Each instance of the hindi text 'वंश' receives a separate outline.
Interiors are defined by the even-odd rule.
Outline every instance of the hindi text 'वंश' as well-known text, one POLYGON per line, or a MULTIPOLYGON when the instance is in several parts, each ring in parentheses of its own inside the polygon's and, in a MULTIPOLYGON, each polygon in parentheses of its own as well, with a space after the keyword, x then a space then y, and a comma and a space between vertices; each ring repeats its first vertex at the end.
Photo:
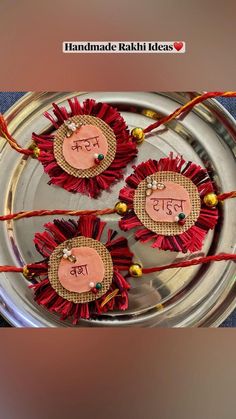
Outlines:
POLYGON ((85 265, 81 265, 73 266, 70 271, 70 274, 74 276, 78 277, 78 275, 88 275, 88 269, 87 264, 83 264, 85 265))
POLYGON ((124 53, 131 52, 129 53, 141 52, 148 53, 163 52, 185 52, 185 42, 154 42, 143 41, 129 42, 93 42, 85 41, 83 42, 63 42, 63 52, 68 52, 88 53, 93 52, 97 53, 101 52, 106 53, 124 53))

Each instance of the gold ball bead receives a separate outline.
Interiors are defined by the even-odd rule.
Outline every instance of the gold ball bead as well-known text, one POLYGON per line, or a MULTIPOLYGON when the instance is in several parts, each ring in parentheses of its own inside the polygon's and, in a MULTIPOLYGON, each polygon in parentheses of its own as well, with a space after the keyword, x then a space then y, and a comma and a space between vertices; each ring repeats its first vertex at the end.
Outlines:
POLYGON ((30 273, 28 268, 26 264, 23 268, 22 272, 25 278, 28 279, 29 277, 29 273, 30 273))
POLYGON ((204 203, 209 207, 215 207, 218 203, 218 199, 216 194, 214 193, 210 193, 206 195, 205 195, 203 199, 204 203))
POLYGON ((138 264, 134 264, 130 266, 129 271, 130 275, 133 277, 138 278, 142 276, 142 267, 138 264))
POLYGON ((131 132, 132 137, 136 140, 137 144, 141 144, 144 140, 145 138, 145 134, 143 129, 139 127, 135 127, 137 128, 134 128, 131 132))
POLYGON ((115 211, 116 209, 117 214, 122 215, 124 215, 128 210, 128 205, 126 203, 122 202, 118 202, 115 206, 115 211))
POLYGON ((33 148, 33 156, 34 158, 38 158, 40 153, 40 150, 37 146, 33 148))

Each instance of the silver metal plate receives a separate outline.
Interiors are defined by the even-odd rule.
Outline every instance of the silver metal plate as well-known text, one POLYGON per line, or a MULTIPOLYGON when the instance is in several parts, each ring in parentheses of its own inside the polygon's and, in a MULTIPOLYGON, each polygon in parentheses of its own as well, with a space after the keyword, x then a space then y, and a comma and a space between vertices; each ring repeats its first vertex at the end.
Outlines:
MULTIPOLYGON (((144 326, 155 327, 216 326, 222 322, 236 305, 235 293, 236 289, 235 282, 236 265, 232 262, 220 262, 212 264, 166 271, 131 280, 130 302, 129 310, 123 313, 111 313, 96 320, 81 321, 77 327, 86 326, 144 326)), ((167 128, 163 127, 148 136, 144 144, 139 147, 139 155, 135 164, 150 158, 158 159, 171 151, 182 154, 186 160, 191 160, 207 168, 216 184, 219 192, 236 190, 236 166, 235 162, 236 150, 236 124, 232 117, 215 101, 209 100, 178 120, 172 121, 167 128)), ((145 127, 161 116, 171 113, 181 104, 190 99, 195 94, 169 93, 102 93, 65 93, 30 93, 17 102, 6 114, 10 131, 20 144, 26 147, 30 144, 32 132, 42 132, 49 127, 47 120, 42 116, 44 111, 50 111, 52 102, 67 106, 66 99, 77 95, 81 101, 87 98, 91 98, 108 103, 119 108, 130 128, 137 126, 145 127)), ((74 195, 60 188, 47 185, 48 177, 43 171, 42 165, 36 160, 20 155, 10 148, 2 139, 0 145, 0 162, 1 186, 0 213, 14 212, 33 209, 87 209, 113 207, 117 200, 119 191, 124 184, 124 180, 113 186, 111 192, 103 192, 99 199, 94 200, 78 194, 74 195)), ((28 283, 21 274, 1 274, 0 285, 0 312, 13 325, 20 327, 63 327, 70 326, 70 322, 63 322, 55 315, 40 307, 34 302, 32 292, 28 287, 28 283)), ((42 259, 33 246, 34 232, 43 230, 43 224, 54 217, 41 217, 0 224, 1 249, 0 256, 0 264, 20 265, 42 259)), ((236 204, 235 200, 229 200, 221 207, 221 219, 216 229, 208 234, 203 250, 194 256, 224 252, 235 252, 235 216, 236 204)), ((133 238, 133 232, 129 232, 126 236, 137 261, 148 267, 188 259, 192 256, 155 250, 148 245, 138 244, 133 238)), ((103 216, 111 228, 117 229, 118 215, 103 216)), ((125 173, 125 177, 133 171, 130 164, 125 173)))

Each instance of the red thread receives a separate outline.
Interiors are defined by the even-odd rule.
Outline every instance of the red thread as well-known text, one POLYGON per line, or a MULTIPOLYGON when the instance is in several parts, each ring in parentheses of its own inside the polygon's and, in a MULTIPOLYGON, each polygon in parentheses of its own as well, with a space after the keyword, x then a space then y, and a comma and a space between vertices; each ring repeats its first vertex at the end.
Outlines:
POLYGON ((236 198, 236 191, 231 191, 233 192, 224 193, 217 196, 218 200, 220 201, 224 201, 224 200, 232 198, 236 198))
POLYGON ((217 97, 221 96, 222 97, 236 97, 236 92, 208 92, 203 94, 196 97, 182 106, 177 109, 172 113, 169 115, 162 118, 158 121, 150 125, 144 129, 144 132, 147 133, 153 130, 163 124, 165 124, 169 122, 178 116, 185 112, 187 112, 191 110, 194 106, 208 99, 217 97))
POLYGON ((17 213, 9 214, 2 216, 0 216, 0 221, 13 220, 15 220, 25 218, 29 218, 39 216, 63 215, 71 215, 75 216, 90 215, 102 215, 115 213, 117 211, 113 208, 106 208, 108 209, 96 210, 77 210, 79 211, 71 210, 56 209, 54 210, 42 210, 22 211, 17 213))
POLYGON ((34 151, 29 149, 25 149, 21 147, 11 135, 8 130, 6 121, 5 120, 2 114, 0 114, 0 134, 7 140, 11 147, 17 151, 22 154, 29 155, 33 155, 34 153, 34 151))
MULTIPOLYGON (((231 261, 236 261, 236 254, 228 254, 223 253, 215 255, 207 256, 185 261, 181 262, 178 262, 162 266, 157 267, 145 268, 142 269, 143 274, 147 274, 161 271, 169 269, 186 267, 209 263, 209 262, 226 261, 233 260, 231 261)), ((120 287, 120 288, 124 287, 124 289, 128 289, 129 287, 123 277, 119 274, 118 270, 115 271, 116 281, 116 285, 120 287)), ((11 266, 5 265, 7 266, 0 266, 0 272, 23 272, 23 267, 19 267, 11 266)), ((46 269, 46 265, 42 263, 40 264, 31 264, 24 266, 31 270, 35 271, 38 267, 39 271, 45 273, 46 269)), ((45 283, 41 280, 41 286, 45 283)), ((39 284, 36 285, 39 286, 39 284)), ((131 252, 130 255, 131 257, 131 252)))
POLYGON ((23 267, 19 267, 4 265, 6 266, 0 266, 0 272, 23 272, 23 267))
POLYGON ((186 261, 174 263, 167 265, 156 267, 148 268, 144 268, 143 270, 143 274, 148 274, 150 273, 162 271, 168 269, 186 267, 202 264, 208 263, 210 262, 219 261, 236 260, 236 254, 227 254, 224 253, 220 254, 209 256, 194 259, 186 261))

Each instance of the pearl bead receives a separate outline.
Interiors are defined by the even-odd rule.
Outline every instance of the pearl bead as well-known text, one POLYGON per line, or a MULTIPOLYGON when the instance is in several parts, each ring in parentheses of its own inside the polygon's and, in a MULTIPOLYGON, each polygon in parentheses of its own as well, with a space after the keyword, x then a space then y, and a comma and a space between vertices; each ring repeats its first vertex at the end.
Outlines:
POLYGON ((95 160, 96 159, 98 158, 98 154, 96 152, 94 155, 95 160))
POLYGON ((152 188, 152 184, 150 183, 148 183, 147 186, 148 189, 151 189, 152 188))
POLYGON ((158 183, 157 186, 157 187, 159 190, 163 190, 165 187, 166 186, 162 183, 158 183))
POLYGON ((63 258, 66 259, 67 259, 68 255, 67 257, 67 254, 63 254, 63 258))
POLYGON ((152 184, 154 185, 152 185, 152 190, 157 190, 157 185, 152 184))
POLYGON ((157 185, 158 182, 155 180, 153 180, 152 183, 153 185, 157 185))
POLYGON ((146 196, 150 196, 152 193, 152 189, 147 189, 146 192, 146 196))
POLYGON ((151 177, 149 175, 146 179, 147 183, 151 183, 152 181, 151 177))
POLYGON ((179 221, 179 217, 177 216, 175 216, 174 219, 177 223, 179 221))
POLYGON ((95 284, 94 282, 90 282, 89 285, 90 288, 92 288, 96 285, 95 284))

